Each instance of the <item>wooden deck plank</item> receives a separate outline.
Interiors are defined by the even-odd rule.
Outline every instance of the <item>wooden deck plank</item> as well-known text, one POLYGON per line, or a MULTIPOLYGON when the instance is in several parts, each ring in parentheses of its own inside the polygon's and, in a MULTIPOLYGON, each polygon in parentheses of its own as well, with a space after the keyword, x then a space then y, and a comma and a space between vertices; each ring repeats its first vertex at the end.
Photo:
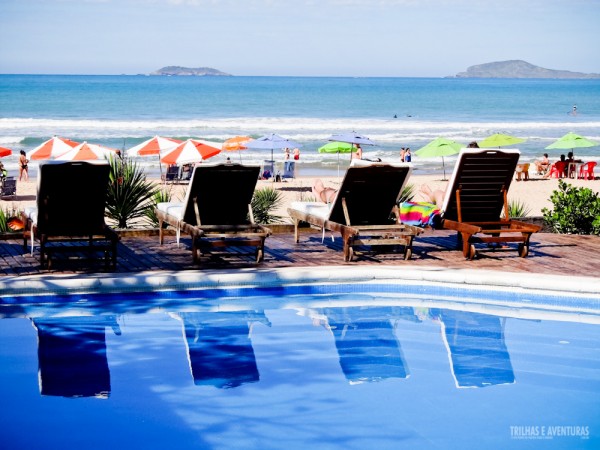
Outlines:
POLYGON ((0 240, 0 276, 16 276, 55 273, 102 273, 109 272, 124 273, 159 270, 172 271, 252 267, 261 268, 292 267, 384 265, 395 267, 417 267, 421 266, 463 269, 484 269, 508 272, 539 273, 597 277, 600 271, 600 237, 538 233, 533 236, 529 256, 520 259, 514 247, 509 251, 500 250, 482 253, 473 261, 464 260, 461 251, 456 250, 456 237, 452 231, 427 231, 413 241, 413 258, 405 262, 401 249, 394 253, 376 253, 368 252, 351 262, 344 262, 340 236, 335 234, 333 243, 328 232, 323 243, 321 231, 306 231, 302 233, 298 245, 294 241, 293 233, 274 234, 266 240, 264 261, 260 264, 255 264, 253 254, 248 254, 247 248, 232 248, 226 252, 202 257, 199 265, 193 265, 190 238, 183 236, 178 247, 174 239, 165 241, 164 246, 159 244, 157 236, 134 236, 121 238, 116 270, 105 269, 103 260, 76 259, 69 255, 57 255, 51 269, 40 269, 38 250, 31 256, 28 250, 24 250, 21 239, 0 240))

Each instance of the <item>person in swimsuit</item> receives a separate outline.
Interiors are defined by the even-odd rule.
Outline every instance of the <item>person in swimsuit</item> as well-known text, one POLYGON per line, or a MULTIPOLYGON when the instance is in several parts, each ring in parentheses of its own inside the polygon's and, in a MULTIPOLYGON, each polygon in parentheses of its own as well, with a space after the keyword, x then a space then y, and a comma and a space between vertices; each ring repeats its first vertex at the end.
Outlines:
POLYGON ((26 156, 26 154, 24 150, 20 150, 19 163, 19 181, 22 181, 23 176, 26 182, 28 179, 28 162, 29 162, 26 156))

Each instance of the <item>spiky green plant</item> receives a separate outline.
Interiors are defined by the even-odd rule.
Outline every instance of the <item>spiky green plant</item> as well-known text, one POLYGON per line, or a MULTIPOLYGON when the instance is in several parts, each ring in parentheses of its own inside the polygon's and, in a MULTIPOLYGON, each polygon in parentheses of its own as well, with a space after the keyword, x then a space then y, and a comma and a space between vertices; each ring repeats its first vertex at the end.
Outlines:
POLYGON ((145 214, 147 218, 153 226, 158 227, 158 218, 155 211, 155 208, 158 203, 164 203, 172 201, 172 195, 171 188, 158 188, 156 191, 152 200, 152 207, 147 209, 145 214))
POLYGON ((524 202, 520 202, 516 200, 509 202, 509 218, 521 218, 526 217, 530 214, 531 210, 524 202))
POLYGON ((256 190, 251 202, 251 206, 255 222, 262 224, 280 223, 283 222, 283 218, 272 213, 273 210, 279 207, 282 201, 282 196, 280 192, 272 188, 266 188, 256 190))
POLYGON ((414 184, 407 184, 402 190, 398 201, 398 205, 399 205, 404 202, 411 201, 414 197, 415 193, 415 189, 416 189, 414 184))
POLYGON ((154 207, 153 198, 157 190, 155 184, 150 181, 146 180, 146 176, 142 169, 134 162, 129 159, 123 159, 116 157, 108 159, 111 167, 110 176, 110 180, 107 198, 106 213, 107 217, 115 221, 119 228, 128 228, 133 221, 147 217, 147 211, 154 207))

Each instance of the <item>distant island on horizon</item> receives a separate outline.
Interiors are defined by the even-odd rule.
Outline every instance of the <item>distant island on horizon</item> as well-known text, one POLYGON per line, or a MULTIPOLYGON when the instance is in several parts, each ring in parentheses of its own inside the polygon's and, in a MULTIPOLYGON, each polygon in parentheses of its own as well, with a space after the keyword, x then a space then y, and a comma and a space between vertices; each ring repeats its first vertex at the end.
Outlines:
POLYGON ((194 68, 190 68, 179 66, 167 66, 150 73, 149 75, 154 76, 232 76, 232 75, 218 70, 213 68, 205 67, 194 68))
POLYGON ((522 60, 511 60, 507 61, 493 62, 467 67, 467 71, 458 73, 454 76, 450 76, 447 78, 542 78, 565 79, 595 79, 600 78, 600 74, 575 72, 564 70, 556 70, 539 67, 522 60))
MULTIPOLYGON (((522 60, 509 60, 481 64, 468 67, 466 71, 460 72, 455 75, 451 75, 444 78, 527 78, 550 79, 600 79, 600 74, 575 72, 566 70, 559 70, 549 69, 534 65, 522 60)), ((192 68, 180 66, 166 66, 150 73, 151 76, 195 76, 199 77, 212 76, 225 76, 229 77, 234 75, 209 67, 204 67, 192 68)))

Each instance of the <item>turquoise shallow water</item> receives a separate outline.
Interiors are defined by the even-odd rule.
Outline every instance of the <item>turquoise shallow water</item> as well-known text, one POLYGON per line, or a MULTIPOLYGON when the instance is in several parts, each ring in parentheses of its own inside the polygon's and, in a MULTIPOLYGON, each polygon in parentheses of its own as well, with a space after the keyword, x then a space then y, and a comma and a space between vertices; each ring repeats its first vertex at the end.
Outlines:
POLYGON ((338 286, 251 288, 167 293, 24 297, 18 302, 4 298, 0 310, 0 418, 4 424, 3 443, 9 448, 249 448, 388 449, 409 448, 597 448, 600 437, 597 407, 600 397, 600 352, 597 345, 600 332, 596 298, 586 304, 596 306, 585 314, 572 309, 570 297, 550 299, 519 293, 522 309, 502 305, 509 293, 470 289, 459 298, 451 297, 452 288, 373 286, 373 290, 338 286), (480 303, 466 304, 467 297, 480 303))
MULTIPOLYGON (((222 77, 74 76, 0 75, 0 145, 29 151, 54 134, 80 141, 85 140, 118 148, 128 148, 156 134, 181 138, 194 137, 219 142, 238 134, 256 136, 274 132, 296 140, 303 145, 300 166, 308 171, 328 167, 333 174, 337 166, 337 156, 318 154, 316 150, 331 134, 353 130, 370 137, 377 145, 364 149, 366 157, 395 161, 400 147, 409 146, 414 150, 440 135, 467 144, 499 131, 528 139, 520 147, 524 160, 533 160, 554 140, 570 131, 600 141, 600 80, 493 80, 471 79, 383 78, 222 77), (578 105, 578 115, 569 115, 574 104, 578 105)), ((243 151, 244 162, 259 162, 271 156, 268 150, 243 151)), ((413 159, 416 170, 437 170, 440 161, 413 159)), ((577 151, 582 158, 600 160, 600 147, 577 151)), ((142 160, 143 164, 156 171, 155 161, 142 160)), ((10 167, 16 164, 16 157, 4 158, 10 167)))

